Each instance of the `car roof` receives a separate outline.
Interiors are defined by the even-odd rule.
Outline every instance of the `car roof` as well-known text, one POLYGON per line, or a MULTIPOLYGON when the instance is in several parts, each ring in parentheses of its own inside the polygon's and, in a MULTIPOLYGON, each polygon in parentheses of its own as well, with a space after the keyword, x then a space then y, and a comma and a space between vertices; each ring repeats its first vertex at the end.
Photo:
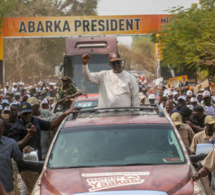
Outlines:
POLYGON ((73 120, 67 121, 65 123, 63 127, 64 128, 68 128, 82 126, 86 126, 105 125, 109 125, 136 124, 169 124, 170 122, 164 117, 155 116, 149 115, 145 115, 147 116, 111 116, 107 117, 89 118, 91 117, 85 118, 77 118, 73 120))
POLYGON ((97 125, 124 124, 170 124, 169 119, 157 105, 145 105, 145 107, 132 107, 110 108, 104 108, 84 109, 76 112, 73 116, 72 120, 67 120, 64 125, 64 128, 74 127, 81 126, 97 125))

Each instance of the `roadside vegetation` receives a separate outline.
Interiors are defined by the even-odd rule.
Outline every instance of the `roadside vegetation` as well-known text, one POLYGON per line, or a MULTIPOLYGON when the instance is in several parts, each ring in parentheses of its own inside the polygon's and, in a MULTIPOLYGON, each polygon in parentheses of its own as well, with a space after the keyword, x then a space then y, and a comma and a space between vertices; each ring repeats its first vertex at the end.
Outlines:
POLYGON ((175 7, 168 11, 172 14, 170 23, 164 26, 158 31, 153 33, 152 38, 155 42, 159 43, 160 53, 162 57, 162 66, 168 66, 175 69, 181 70, 185 70, 190 69, 197 72, 200 79, 204 79, 209 76, 213 77, 215 74, 215 36, 214 32, 215 26, 215 0, 200 0, 199 6, 193 4, 190 9, 185 9, 182 7, 175 7))

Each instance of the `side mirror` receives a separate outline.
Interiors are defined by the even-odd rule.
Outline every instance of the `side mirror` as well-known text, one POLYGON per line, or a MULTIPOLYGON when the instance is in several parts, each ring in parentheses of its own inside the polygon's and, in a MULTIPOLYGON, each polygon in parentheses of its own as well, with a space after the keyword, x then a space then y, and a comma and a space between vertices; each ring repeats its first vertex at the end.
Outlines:
POLYGON ((22 160, 26 162, 38 162, 39 160, 38 155, 38 151, 36 150, 37 151, 33 151, 29 153, 23 153, 22 160))
POLYGON ((38 151, 33 151, 29 153, 23 153, 23 155, 21 160, 22 164, 26 167, 29 167, 30 170, 37 172, 41 172, 44 164, 44 161, 41 161, 39 160, 38 151))
POLYGON ((64 64, 62 63, 60 63, 59 71, 61 72, 63 70, 64 64))
POLYGON ((122 61, 122 68, 124 71, 125 68, 124 61, 122 61))

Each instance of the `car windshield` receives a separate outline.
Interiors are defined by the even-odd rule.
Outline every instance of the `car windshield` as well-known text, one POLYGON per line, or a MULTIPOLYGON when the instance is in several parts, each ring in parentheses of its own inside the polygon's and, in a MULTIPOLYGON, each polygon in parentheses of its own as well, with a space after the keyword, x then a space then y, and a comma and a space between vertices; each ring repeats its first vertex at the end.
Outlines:
POLYGON ((79 107, 83 108, 92 107, 97 107, 98 105, 98 101, 79 101, 81 102, 76 102, 74 103, 74 107, 79 107))
POLYGON ((184 155, 174 131, 170 125, 157 125, 153 124, 149 125, 128 124, 124 125, 108 125, 96 126, 78 127, 62 129, 55 142, 48 163, 48 168, 60 168, 79 167, 114 166, 150 165, 167 164, 175 164, 184 163, 185 161, 184 155))

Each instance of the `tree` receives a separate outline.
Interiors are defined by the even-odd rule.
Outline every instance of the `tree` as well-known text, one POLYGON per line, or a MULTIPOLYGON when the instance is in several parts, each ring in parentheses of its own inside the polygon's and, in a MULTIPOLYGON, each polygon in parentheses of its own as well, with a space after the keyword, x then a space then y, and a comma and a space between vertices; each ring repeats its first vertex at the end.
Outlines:
POLYGON ((152 42, 150 37, 148 36, 135 36, 133 37, 132 48, 129 48, 123 45, 120 45, 119 48, 120 51, 122 55, 121 55, 124 62, 127 70, 132 70, 132 68, 138 71, 141 71, 146 70, 154 74, 156 69, 155 49, 155 45, 154 42, 152 42))
POLYGON ((149 36, 134 36, 133 39, 132 47, 135 54, 134 59, 134 63, 138 66, 140 70, 147 70, 152 73, 155 73, 156 68, 155 49, 155 45, 151 40, 149 36))
POLYGON ((1 0, 0 3, 0 32, 1 34, 1 29, 3 26, 3 20, 5 16, 6 15, 12 11, 13 1, 1 0))
POLYGON ((214 34, 215 22, 215 0, 205 0, 201 2, 200 1, 201 5, 200 9, 193 5, 190 9, 185 9, 182 7, 175 7, 169 12, 173 14, 171 17, 171 23, 164 26, 158 31, 154 33, 152 37, 154 41, 159 42, 161 47, 163 58, 163 65, 180 70, 192 69, 196 71, 197 70, 209 70, 208 74, 213 75, 215 72, 215 38, 214 34), (160 36, 156 36, 157 33, 160 36))

